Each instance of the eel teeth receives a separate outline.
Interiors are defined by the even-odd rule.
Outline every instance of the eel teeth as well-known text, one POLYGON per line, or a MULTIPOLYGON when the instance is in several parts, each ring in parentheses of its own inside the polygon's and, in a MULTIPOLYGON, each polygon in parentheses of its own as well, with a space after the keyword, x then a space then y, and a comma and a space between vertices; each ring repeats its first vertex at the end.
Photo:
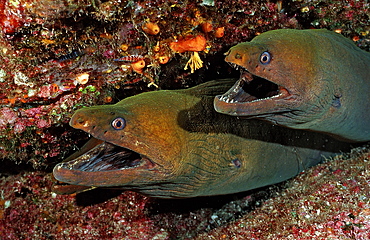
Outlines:
POLYGON ((239 80, 224 94, 219 97, 220 100, 228 104, 246 102, 256 102, 271 99, 275 99, 283 96, 288 95, 288 91, 283 87, 276 84, 266 79, 254 75, 247 71, 242 71, 239 80))

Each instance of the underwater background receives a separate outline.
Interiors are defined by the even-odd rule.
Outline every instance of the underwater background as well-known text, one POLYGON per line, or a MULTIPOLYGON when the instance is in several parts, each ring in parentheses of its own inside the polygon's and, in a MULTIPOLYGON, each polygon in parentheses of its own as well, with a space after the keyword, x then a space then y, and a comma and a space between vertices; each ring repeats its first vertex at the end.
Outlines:
POLYGON ((370 152, 368 146, 360 147, 317 166, 284 183, 238 194, 177 200, 165 200, 150 198, 128 191, 98 189, 74 195, 57 195, 51 191, 52 182, 51 173, 53 167, 84 144, 89 137, 86 133, 69 127, 68 120, 77 109, 87 106, 116 103, 123 98, 143 92, 165 89, 187 88, 213 79, 239 76, 239 72, 224 62, 224 54, 231 47, 272 29, 291 28, 297 29, 326 28, 353 40, 356 45, 366 51, 370 51, 370 3, 364 0, 356 1, 299 1, 170 1, 93 1, 8 0, 0 2, 0 182, 0 239, 295 239, 370 239, 370 152))

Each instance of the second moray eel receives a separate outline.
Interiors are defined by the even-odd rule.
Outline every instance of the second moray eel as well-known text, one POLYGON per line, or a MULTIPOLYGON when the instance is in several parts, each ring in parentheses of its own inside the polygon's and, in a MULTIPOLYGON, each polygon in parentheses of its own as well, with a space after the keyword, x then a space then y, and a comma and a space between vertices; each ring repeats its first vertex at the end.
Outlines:
POLYGON ((182 90, 166 90, 144 93, 127 98, 116 104, 83 108, 74 113, 70 123, 75 128, 81 129, 99 140, 82 151, 65 162, 59 163, 54 169, 53 174, 57 180, 74 185, 101 187, 117 187, 142 193, 149 196, 164 198, 180 198, 226 194, 244 191, 280 182, 290 178, 311 166, 319 163, 324 156, 328 157, 349 149, 348 145, 317 133, 287 129, 256 120, 244 120, 218 113, 213 109, 213 97, 231 87, 235 80, 222 80, 209 82, 190 89, 182 90))
POLYGON ((356 142, 370 141, 370 54, 355 46, 353 42, 337 33, 326 30, 303 30, 281 29, 266 32, 256 37, 250 42, 241 43, 231 48, 228 52, 225 60, 230 63, 242 69, 240 80, 226 93, 215 98, 215 108, 218 112, 235 116, 253 117, 263 119, 273 123, 297 129, 307 129, 327 133, 343 139, 356 142))

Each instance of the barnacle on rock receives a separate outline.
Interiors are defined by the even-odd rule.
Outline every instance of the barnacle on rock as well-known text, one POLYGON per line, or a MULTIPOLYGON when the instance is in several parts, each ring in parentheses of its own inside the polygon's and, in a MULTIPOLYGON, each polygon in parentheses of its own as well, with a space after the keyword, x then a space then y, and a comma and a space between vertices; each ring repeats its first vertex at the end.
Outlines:
POLYGON ((89 74, 87 73, 81 73, 83 74, 78 74, 80 75, 76 76, 75 81, 79 83, 80 84, 86 84, 89 80, 89 74))
POLYGON ((217 27, 219 28, 215 29, 214 36, 217 38, 222 38, 224 35, 224 27, 217 27))
POLYGON ((160 46, 160 42, 156 42, 158 43, 153 47, 153 51, 155 52, 159 52, 161 48, 160 46))
POLYGON ((144 73, 143 72, 143 69, 145 66, 146 65, 144 60, 139 60, 139 61, 131 63, 131 66, 133 70, 134 71, 140 74, 144 73))
POLYGON ((158 24, 150 22, 145 23, 142 27, 142 30, 146 33, 150 35, 156 35, 160 32, 160 28, 159 28, 158 24))
POLYGON ((167 56, 159 56, 158 58, 158 62, 161 64, 166 64, 169 60, 170 58, 167 56))
POLYGON ((129 45, 127 44, 122 44, 120 47, 121 50, 123 51, 127 51, 129 47, 129 45))
POLYGON ((213 29, 213 27, 211 23, 209 22, 205 22, 201 24, 201 28, 204 33, 207 33, 212 31, 213 29))

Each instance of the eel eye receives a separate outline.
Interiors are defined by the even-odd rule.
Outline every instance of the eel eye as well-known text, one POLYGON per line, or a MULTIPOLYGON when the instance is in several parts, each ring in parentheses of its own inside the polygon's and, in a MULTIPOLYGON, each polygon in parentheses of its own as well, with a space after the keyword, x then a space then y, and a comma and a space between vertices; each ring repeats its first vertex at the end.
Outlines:
POLYGON ((266 64, 270 63, 271 59, 271 56, 269 52, 266 51, 262 53, 260 57, 260 62, 265 65, 266 64))
POLYGON ((121 130, 125 127, 126 123, 125 124, 125 119, 121 118, 122 117, 118 117, 114 119, 111 124, 112 126, 115 130, 121 130))

